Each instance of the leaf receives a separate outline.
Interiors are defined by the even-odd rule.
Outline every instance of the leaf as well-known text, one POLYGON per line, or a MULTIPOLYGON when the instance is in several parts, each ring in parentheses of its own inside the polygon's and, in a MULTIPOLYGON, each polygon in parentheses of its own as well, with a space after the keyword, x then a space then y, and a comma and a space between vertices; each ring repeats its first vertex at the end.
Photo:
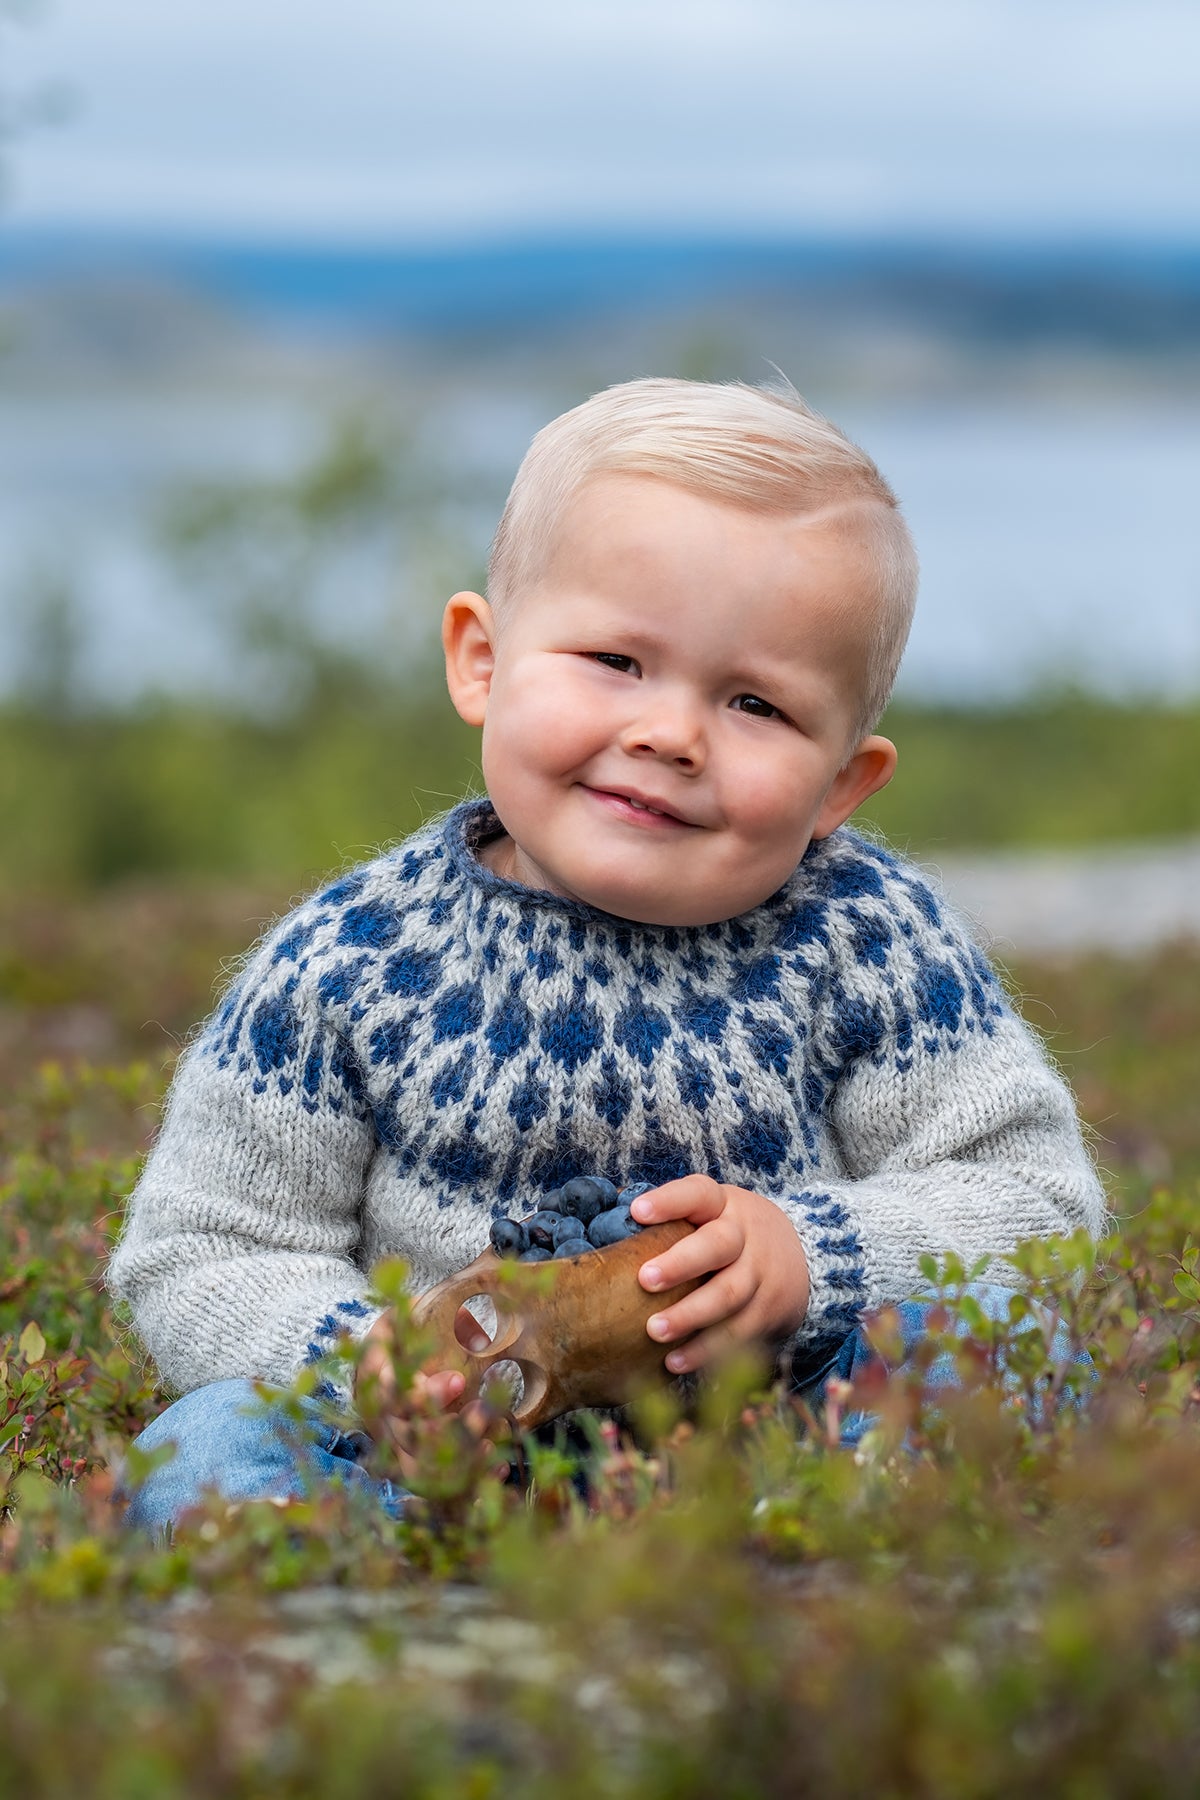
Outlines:
POLYGON ((26 1363, 31 1366, 41 1361, 46 1354, 46 1343, 43 1334, 35 1321, 30 1321, 26 1325, 18 1341, 18 1348, 26 1363))
POLYGON ((34 1365, 25 1372, 15 1390, 18 1402, 25 1411, 33 1410, 35 1401, 44 1396, 52 1381, 52 1371, 40 1365, 34 1365))
POLYGON ((140 1487, 155 1470, 168 1464, 176 1457, 178 1446, 174 1440, 169 1440, 150 1450, 140 1450, 134 1442, 126 1445, 124 1451, 123 1484, 131 1493, 140 1487))
POLYGON ((958 1298, 955 1309, 961 1321, 974 1336, 978 1337, 984 1334, 986 1327, 986 1320, 982 1309, 974 1296, 965 1294, 958 1298))
POLYGON ((1174 1275, 1174 1286, 1184 1299, 1194 1303, 1200 1302, 1200 1282, 1195 1275, 1185 1270, 1177 1270, 1174 1275))
POLYGON ((29 1517, 36 1518, 44 1516, 53 1509, 56 1497, 55 1484, 39 1469, 27 1466, 17 1474, 14 1486, 14 1498, 20 1512, 29 1517))

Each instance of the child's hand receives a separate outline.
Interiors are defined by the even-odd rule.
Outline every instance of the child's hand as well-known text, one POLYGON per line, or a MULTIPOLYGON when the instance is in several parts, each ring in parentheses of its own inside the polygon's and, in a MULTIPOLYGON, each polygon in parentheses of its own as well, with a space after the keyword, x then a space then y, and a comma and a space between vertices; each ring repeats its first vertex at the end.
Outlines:
POLYGON ((673 1181, 638 1198, 630 1209, 640 1225, 648 1225, 674 1219, 689 1219, 698 1229, 640 1268, 639 1283, 652 1293, 704 1275, 712 1277, 665 1312, 651 1316, 646 1331, 659 1342, 688 1339, 666 1356, 666 1367, 676 1375, 700 1368, 732 1344, 786 1336, 800 1325, 808 1308, 809 1286, 807 1260, 797 1232, 787 1216, 773 1202, 750 1190, 719 1184, 707 1176, 695 1175, 673 1181))
MULTIPOLYGON (((373 1384, 377 1407, 382 1411, 390 1411, 395 1402, 395 1378, 391 1351, 395 1320, 390 1309, 380 1316, 367 1334, 356 1377, 356 1390, 373 1384)), ((412 1395, 423 1410, 448 1410, 463 1392, 466 1380, 459 1371, 444 1370, 430 1373, 418 1372, 413 1383, 412 1395)), ((466 1307, 460 1307, 455 1322, 455 1337, 465 1348, 475 1353, 487 1350, 490 1340, 466 1307)))
MULTIPOLYGON (((418 1372, 402 1407, 397 1407, 392 1348, 394 1317, 390 1308, 379 1317, 366 1336, 356 1378, 356 1392, 365 1396, 370 1417, 365 1421, 373 1436, 389 1440, 407 1477, 415 1473, 411 1427, 414 1416, 429 1416, 451 1410, 465 1388, 465 1377, 457 1370, 418 1372)), ((455 1335, 464 1348, 476 1353, 488 1348, 490 1340, 466 1307, 461 1307, 455 1319, 455 1335)), ((495 1422, 487 1408, 476 1402, 460 1415, 466 1427, 488 1452, 493 1447, 484 1434, 495 1422)))

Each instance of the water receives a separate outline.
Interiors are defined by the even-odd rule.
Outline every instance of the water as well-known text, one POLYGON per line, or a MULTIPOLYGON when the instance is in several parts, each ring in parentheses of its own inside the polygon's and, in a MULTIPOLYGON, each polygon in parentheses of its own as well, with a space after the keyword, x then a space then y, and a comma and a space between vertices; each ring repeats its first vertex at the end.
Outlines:
MULTIPOLYGON (((921 602, 900 685, 907 696, 986 700, 1015 695, 1044 680, 1075 680, 1104 691, 1179 698, 1200 693, 1200 540, 1195 529, 1195 497, 1200 488, 1200 420, 1179 410, 1136 403, 1082 409, 977 403, 933 411, 838 409, 839 421, 868 447, 902 497, 923 561, 921 602)), ((321 403, 282 391, 228 389, 142 392, 125 400, 65 393, 26 399, 6 397, 0 407, 0 686, 10 691, 20 677, 30 575, 69 580, 79 593, 82 676, 91 691, 121 702, 153 687, 177 692, 230 684, 229 650, 215 622, 182 584, 155 542, 150 523, 168 495, 196 478, 284 476, 314 454, 327 423, 321 403)), ((329 584, 328 629, 365 641, 385 628, 432 641, 441 592, 410 597, 397 623, 394 574, 382 550, 345 550, 329 584)), ((554 406, 534 395, 492 392, 472 406, 457 395, 439 450, 483 466, 496 509, 530 432, 554 406)), ((482 554, 493 512, 486 506, 464 522, 464 579, 482 554)))
POLYGON ((1200 418, 1180 412, 1132 410, 1083 414, 976 411, 845 420, 869 448, 901 497, 922 558, 921 596, 904 668, 903 689, 913 695, 983 699, 1018 694, 1037 682, 1073 680, 1104 692, 1180 698, 1200 694, 1200 536, 1196 529, 1196 495, 1200 488, 1200 418))

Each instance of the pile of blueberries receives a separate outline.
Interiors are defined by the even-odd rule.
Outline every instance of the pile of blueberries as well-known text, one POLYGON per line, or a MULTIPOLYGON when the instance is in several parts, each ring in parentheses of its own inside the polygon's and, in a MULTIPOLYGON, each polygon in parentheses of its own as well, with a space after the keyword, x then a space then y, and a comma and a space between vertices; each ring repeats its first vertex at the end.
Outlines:
POLYGON ((571 1258, 611 1245, 637 1234, 642 1228, 629 1212, 632 1202, 652 1188, 649 1182, 632 1183, 619 1191, 611 1181, 599 1176, 578 1176, 543 1198, 539 1209, 523 1220, 500 1217, 491 1226, 490 1241, 494 1253, 503 1258, 532 1262, 571 1258))

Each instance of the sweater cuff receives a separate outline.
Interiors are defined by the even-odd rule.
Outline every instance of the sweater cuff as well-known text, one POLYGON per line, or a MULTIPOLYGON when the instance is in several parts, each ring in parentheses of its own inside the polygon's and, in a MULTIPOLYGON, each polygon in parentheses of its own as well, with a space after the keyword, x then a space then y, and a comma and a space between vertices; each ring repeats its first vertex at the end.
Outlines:
POLYGON ((868 1305, 865 1254, 858 1222, 843 1198, 828 1193, 807 1190, 779 1202, 797 1229, 807 1259, 810 1289, 808 1307, 804 1320, 789 1344, 799 1349, 816 1341, 843 1338, 856 1327, 868 1305))
MULTIPOLYGON (((300 1362, 301 1367, 314 1365, 334 1350, 340 1338, 346 1333, 361 1343, 385 1309, 355 1298, 337 1301, 316 1323, 305 1346, 300 1362)), ((349 1378, 335 1380, 326 1376, 313 1391, 313 1397, 342 1407, 348 1412, 353 1408, 353 1386, 349 1378)))

